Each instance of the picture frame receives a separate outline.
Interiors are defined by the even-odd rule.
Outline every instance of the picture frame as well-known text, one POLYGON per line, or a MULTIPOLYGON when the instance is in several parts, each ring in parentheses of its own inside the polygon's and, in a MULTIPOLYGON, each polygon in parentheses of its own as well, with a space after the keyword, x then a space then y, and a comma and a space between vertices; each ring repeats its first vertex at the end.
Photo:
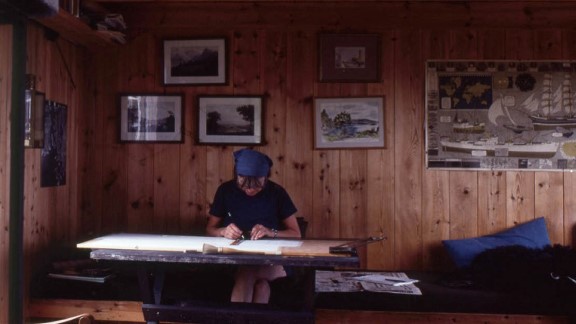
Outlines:
POLYGON ((120 142, 154 142, 179 143, 183 142, 183 95, 179 94, 163 95, 165 94, 119 94, 120 108, 120 142))
POLYGON ((381 78, 380 64, 381 58, 381 36, 378 34, 345 34, 323 33, 319 35, 319 82, 379 82, 381 78))
POLYGON ((384 148, 385 144, 384 127, 385 123, 384 116, 384 97, 349 97, 345 98, 315 98, 314 105, 314 126, 315 149, 354 148, 384 148))
POLYGON ((197 133, 196 140, 197 144, 212 145, 233 145, 237 144, 248 145, 264 145, 264 107, 263 96, 254 95, 232 96, 214 96, 200 95, 197 99, 197 133))
POLYGON ((227 61, 228 53, 227 38, 220 38, 178 39, 168 39, 163 41, 163 85, 222 85, 227 84, 227 61))

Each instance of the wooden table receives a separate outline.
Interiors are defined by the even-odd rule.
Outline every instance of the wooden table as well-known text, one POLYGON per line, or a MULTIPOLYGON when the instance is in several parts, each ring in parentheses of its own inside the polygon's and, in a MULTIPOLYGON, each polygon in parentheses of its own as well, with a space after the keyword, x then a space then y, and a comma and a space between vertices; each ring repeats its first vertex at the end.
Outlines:
POLYGON ((138 273, 139 283, 143 304, 142 308, 145 320, 149 323, 157 323, 161 321, 179 322, 244 323, 314 323, 314 270, 320 268, 354 268, 359 266, 359 259, 356 253, 338 255, 329 253, 329 247, 340 245, 350 241, 338 240, 269 240, 245 241, 237 245, 229 245, 233 240, 211 237, 140 234, 114 234, 97 238, 77 245, 80 248, 91 248, 91 259, 133 263, 138 273), (165 274, 164 268, 177 264, 265 265, 279 265, 300 267, 306 270, 306 293, 304 307, 299 310, 285 310, 267 305, 243 303, 230 303, 219 305, 188 304, 184 306, 165 305, 161 303, 165 274))

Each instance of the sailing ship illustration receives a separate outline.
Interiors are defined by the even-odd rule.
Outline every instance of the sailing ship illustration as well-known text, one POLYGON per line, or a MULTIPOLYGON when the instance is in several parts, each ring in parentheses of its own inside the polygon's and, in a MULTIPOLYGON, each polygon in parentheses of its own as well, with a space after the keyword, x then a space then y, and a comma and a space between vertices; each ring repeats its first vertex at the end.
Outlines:
POLYGON ((540 105, 535 105, 535 101, 533 97, 527 99, 524 105, 524 109, 529 109, 529 116, 535 128, 543 129, 561 127, 576 127, 576 114, 574 110, 574 100, 571 88, 571 74, 565 74, 562 84, 555 89, 553 89, 551 74, 545 74, 544 76, 540 101, 540 105))

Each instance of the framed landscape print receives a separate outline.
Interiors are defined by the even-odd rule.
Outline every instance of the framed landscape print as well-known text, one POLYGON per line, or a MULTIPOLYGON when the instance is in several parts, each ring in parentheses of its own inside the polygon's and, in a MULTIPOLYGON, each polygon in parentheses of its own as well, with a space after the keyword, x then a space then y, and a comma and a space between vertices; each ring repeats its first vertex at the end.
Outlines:
POLYGON ((576 170, 576 89, 573 85, 576 79, 576 61, 468 60, 428 60, 426 64, 426 167, 430 169, 487 170, 544 170, 549 171, 576 170))
POLYGON ((198 144, 249 144, 258 145, 263 144, 264 140, 263 135, 263 96, 198 96, 197 141, 198 144))
POLYGON ((165 85, 203 85, 210 84, 214 85, 227 83, 227 42, 225 38, 209 38, 205 39, 196 39, 164 40, 163 45, 163 72, 164 76, 163 81, 165 85))
POLYGON ((384 148, 384 116, 383 97, 360 97, 358 98, 316 98, 314 103, 315 137, 315 148, 319 149, 342 148, 384 148))
POLYGON ((120 97, 120 142, 174 142, 178 143, 183 141, 183 135, 182 131, 183 127, 183 95, 136 94, 122 94, 120 97))
POLYGON ((381 58, 380 47, 381 40, 379 34, 319 34, 319 80, 322 82, 380 82, 380 62, 381 58))

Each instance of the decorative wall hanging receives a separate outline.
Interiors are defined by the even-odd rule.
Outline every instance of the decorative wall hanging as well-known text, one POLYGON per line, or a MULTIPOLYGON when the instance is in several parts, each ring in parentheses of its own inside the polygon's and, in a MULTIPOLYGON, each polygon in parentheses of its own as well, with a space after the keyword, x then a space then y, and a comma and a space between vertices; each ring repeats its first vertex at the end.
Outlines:
POLYGON ((198 144, 252 144, 256 145, 263 144, 263 96, 198 96, 197 137, 196 139, 198 144))
POLYGON ((174 142, 178 143, 183 141, 183 118, 182 113, 183 99, 182 95, 131 94, 130 94, 122 94, 120 97, 120 142, 174 142))
POLYGON ((361 97, 359 98, 316 98, 314 103, 315 135, 315 148, 319 149, 340 148, 384 148, 384 120, 383 97, 361 97))
POLYGON ((45 101, 44 122, 45 133, 44 146, 41 152, 41 187, 61 186, 66 184, 66 153, 67 131, 67 106, 63 104, 52 101, 45 101))
POLYGON ((380 51, 380 35, 376 34, 319 34, 319 80, 322 82, 380 82, 380 62, 381 58, 380 51))
POLYGON ((225 38, 215 38, 211 39, 163 40, 163 68, 164 78, 163 80, 165 85, 180 85, 227 84, 227 42, 225 38))
POLYGON ((576 62, 560 61, 428 61, 426 67, 426 164, 429 169, 516 169, 539 170, 576 170, 576 99, 576 62))

